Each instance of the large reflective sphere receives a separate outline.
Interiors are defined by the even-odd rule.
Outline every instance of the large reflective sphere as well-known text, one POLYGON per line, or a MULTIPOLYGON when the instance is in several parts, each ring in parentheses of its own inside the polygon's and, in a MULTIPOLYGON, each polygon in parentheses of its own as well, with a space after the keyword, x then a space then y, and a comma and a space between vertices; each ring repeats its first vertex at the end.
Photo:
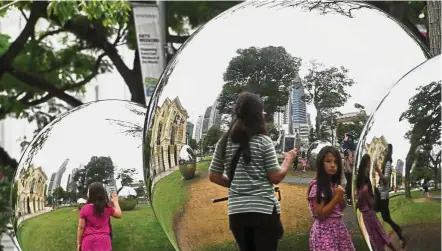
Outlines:
POLYGON ((315 167, 316 162, 318 153, 326 146, 330 146, 332 145, 330 142, 326 141, 322 141, 318 140, 318 141, 313 142, 309 147, 307 151, 307 158, 310 164, 310 166, 315 167))
POLYGON ((378 106, 364 129, 357 153, 356 168, 353 185, 355 202, 359 223, 365 238, 371 245, 373 250, 383 250, 384 243, 379 241, 376 219, 369 206, 369 190, 377 188, 381 193, 380 212, 376 218, 397 251, 401 243, 400 236, 401 232, 406 241, 406 250, 422 250, 435 251, 441 250, 441 200, 440 185, 441 129, 441 58, 437 56, 420 65, 399 80, 378 106), (371 185, 367 184, 368 191, 363 190, 365 177, 369 178, 371 185), (389 204, 384 203, 389 199, 389 204))
MULTIPOLYGON (((307 1, 251 1, 240 4, 211 21, 195 33, 170 63, 159 82, 149 105, 144 134, 145 166, 149 179, 152 203, 156 215, 166 234, 176 249, 185 250, 236 250, 235 241, 229 229, 226 200, 220 199, 227 196, 227 189, 210 182, 208 178, 208 170, 216 144, 223 132, 229 129, 234 102, 238 93, 245 90, 259 94, 264 102, 267 128, 281 162, 284 153, 296 146, 305 157, 311 142, 309 138, 328 141, 334 145, 340 145, 345 132, 336 133, 329 121, 353 121, 366 113, 355 108, 355 103, 361 104, 367 111, 372 110, 393 83, 412 68, 426 60, 426 52, 406 30, 387 15, 370 5, 362 3, 307 1), (190 146, 197 155, 196 172, 180 172, 180 151, 184 145, 190 146), (315 130, 317 123, 321 130, 315 130)), ((282 218, 285 234, 279 245, 280 250, 292 250, 295 246, 308 248, 308 234, 312 223, 306 198, 307 184, 315 175, 314 166, 307 166, 304 173, 300 157, 299 167, 290 169, 286 178, 278 185, 281 197, 282 218)), ((351 230, 357 250, 364 250, 365 243, 353 215, 354 226, 351 230)))
MULTIPOLYGON (((110 100, 85 104, 59 116, 39 133, 23 154, 15 178, 12 195, 14 229, 20 246, 23 251, 69 251, 76 250, 77 230, 79 219, 79 208, 88 200, 88 185, 96 181, 102 182, 108 194, 118 191, 120 204, 124 215, 119 219, 112 219, 113 233, 113 250, 147 250, 150 242, 142 238, 132 238, 132 236, 147 236, 150 231, 161 231, 161 227, 155 223, 154 216, 147 202, 142 163, 142 134, 146 108, 128 101, 110 100)), ((161 251, 169 247, 165 237, 161 251)))

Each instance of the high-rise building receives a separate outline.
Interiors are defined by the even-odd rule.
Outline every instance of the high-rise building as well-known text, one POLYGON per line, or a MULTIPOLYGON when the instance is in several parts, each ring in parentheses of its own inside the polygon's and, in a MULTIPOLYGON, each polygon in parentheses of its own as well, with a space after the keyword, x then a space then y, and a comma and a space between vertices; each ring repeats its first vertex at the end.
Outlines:
POLYGON ((76 192, 77 190, 76 181, 75 183, 74 178, 77 173, 82 167, 82 165, 80 165, 80 168, 75 168, 73 169, 71 174, 70 175, 70 179, 68 179, 67 192, 76 192))
POLYGON ((202 132, 203 120, 203 116, 202 115, 198 116, 198 117, 195 129, 194 137, 197 142, 199 142, 201 140, 202 132))
POLYGON ((208 128, 209 130, 212 126, 216 126, 218 128, 220 128, 221 120, 221 115, 218 108, 220 95, 218 95, 213 105, 212 106, 208 124, 208 128))
POLYGON ((186 129, 186 133, 188 138, 192 138, 193 136, 194 128, 194 124, 188 121, 187 124, 186 129))
POLYGON ((297 77, 294 83, 292 91, 292 120, 294 124, 308 124, 307 115, 306 103, 304 102, 303 97, 305 93, 304 89, 301 83, 301 78, 297 77))
POLYGON ((209 121, 212 108, 212 106, 210 106, 206 109, 205 114, 203 120, 202 131, 201 135, 201 139, 204 139, 205 135, 207 135, 208 130, 210 129, 209 126, 209 121))
POLYGON ((69 161, 69 159, 66 159, 59 168, 58 171, 52 174, 49 188, 48 189, 48 195, 52 195, 56 188, 60 187, 61 183, 61 180, 63 175, 66 170, 66 167, 69 161), (52 181, 53 176, 54 176, 54 179, 52 181), (55 177, 54 175, 55 174, 55 177))
POLYGON ((404 171, 403 168, 404 168, 404 164, 405 164, 403 160, 399 159, 397 159, 396 165, 395 169, 397 174, 399 174, 403 175, 404 171))

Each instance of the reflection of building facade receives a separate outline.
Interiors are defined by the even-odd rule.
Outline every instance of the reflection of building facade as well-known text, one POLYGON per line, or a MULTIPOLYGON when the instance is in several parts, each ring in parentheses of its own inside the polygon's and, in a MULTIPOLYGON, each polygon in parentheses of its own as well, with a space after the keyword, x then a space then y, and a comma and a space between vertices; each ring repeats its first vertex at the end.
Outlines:
POLYGON ((68 182, 66 190, 68 192, 76 192, 77 190, 77 186, 75 180, 74 182, 74 178, 78 171, 80 171, 81 168, 82 170, 82 165, 80 165, 80 168, 74 168, 68 179, 68 182))
POLYGON ((32 167, 25 170, 23 169, 17 181, 17 189, 16 216, 28 214, 33 213, 40 211, 44 209, 44 205, 46 201, 46 188, 45 186, 48 180, 47 176, 44 172, 41 167, 36 168, 32 167))
MULTIPOLYGON (((380 178, 374 170, 374 167, 377 166, 382 167, 383 158, 383 153, 387 148, 387 144, 388 144, 384 136, 382 136, 379 138, 373 137, 373 138, 371 142, 372 143, 366 144, 365 149, 366 153, 370 155, 372 161, 372 165, 371 176, 372 184, 374 185, 379 183, 379 178, 380 178)), ((394 167, 393 166, 391 175, 390 186, 392 187, 397 185, 396 182, 396 171, 394 167)))
POLYGON ((198 116, 198 117, 195 129, 195 135, 194 137, 197 142, 199 142, 201 139, 203 120, 203 116, 202 115, 198 116))
POLYGON ((55 173, 51 175, 51 182, 49 187, 48 188, 48 195, 52 195, 56 188, 60 187, 61 183, 61 180, 63 175, 66 170, 66 167, 69 161, 69 159, 66 159, 59 168, 57 172, 55 173), (55 176, 53 175, 55 174, 55 176))
POLYGON ((187 111, 182 106, 178 97, 171 101, 167 97, 161 107, 156 107, 152 131, 151 144, 152 153, 151 164, 157 174, 161 172, 166 171, 177 166, 179 161, 178 152, 186 142, 187 111))

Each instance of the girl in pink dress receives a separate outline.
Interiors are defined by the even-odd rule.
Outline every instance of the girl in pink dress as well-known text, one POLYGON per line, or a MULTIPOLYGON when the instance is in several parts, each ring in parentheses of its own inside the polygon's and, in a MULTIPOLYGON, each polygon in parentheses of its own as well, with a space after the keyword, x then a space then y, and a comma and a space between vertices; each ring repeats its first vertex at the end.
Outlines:
POLYGON ((356 183, 357 197, 357 208, 361 211, 366 231, 370 239, 370 242, 375 251, 385 251, 385 246, 388 246, 391 250, 395 251, 395 249, 376 215, 376 213, 373 209, 374 200, 374 196, 372 184, 369 177, 370 171, 371 159, 369 155, 365 154, 362 158, 359 166, 357 179, 356 183))
POLYGON ((80 211, 80 216, 77 235, 77 251, 112 251, 111 238, 110 215, 116 218, 120 218, 122 213, 119 204, 117 194, 112 194, 112 199, 113 206, 110 205, 106 195, 106 191, 100 182, 94 182, 89 187, 87 204, 82 207, 80 211))
POLYGON ((314 222, 310 232, 309 241, 310 251, 354 251, 355 249, 347 228, 342 219, 343 211, 346 206, 344 198, 345 189, 340 184, 342 172, 342 159, 338 150, 331 146, 325 146, 319 153, 317 157, 317 170, 316 177, 310 182, 308 192, 308 197, 310 212, 314 222))

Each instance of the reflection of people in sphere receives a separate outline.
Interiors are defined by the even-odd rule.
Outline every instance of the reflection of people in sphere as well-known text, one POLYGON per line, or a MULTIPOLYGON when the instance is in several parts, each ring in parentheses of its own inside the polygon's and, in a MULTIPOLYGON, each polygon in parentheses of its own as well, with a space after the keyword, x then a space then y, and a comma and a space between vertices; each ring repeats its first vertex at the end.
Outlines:
POLYGON ((351 205, 351 184, 352 172, 352 168, 354 161, 354 153, 356 149, 356 145, 354 142, 353 137, 353 133, 351 132, 346 132, 344 136, 344 141, 342 145, 342 149, 344 154, 344 173, 346 180, 346 185, 345 187, 347 199, 347 204, 351 205))
POLYGON ((116 218, 120 218, 122 213, 119 204, 117 195, 113 194, 111 199, 113 206, 110 205, 107 196, 106 191, 100 182, 94 182, 89 186, 87 203, 81 208, 77 236, 77 251, 112 251, 111 238, 110 215, 116 218))
POLYGON ((362 158, 358 170, 358 174, 356 182, 357 197, 358 199, 357 203, 357 207, 361 212, 365 227, 368 234, 371 242, 376 251, 384 251, 386 245, 394 251, 395 249, 377 217, 376 213, 373 209, 374 199, 374 194, 372 185, 369 177, 371 160, 369 155, 365 154, 362 158))
POLYGON ((303 169, 303 172, 306 172, 306 168, 307 164, 305 151, 302 151, 301 156, 301 161, 303 169))
POLYGON ((380 200, 379 207, 383 220, 389 224, 399 237, 402 241, 402 246, 406 245, 405 244, 405 240, 402 234, 402 230, 392 219, 390 214, 389 205, 389 201, 390 183, 392 171, 392 158, 393 148, 392 144, 388 144, 387 149, 383 152, 384 156, 381 170, 377 165, 375 168, 375 170, 378 174, 380 178, 377 187, 380 193, 380 200))
POLYGON ((245 92, 238 95, 234 109, 234 119, 231 126, 225 135, 221 138, 216 147, 209 171, 210 181, 225 187, 229 187, 228 205, 229 225, 235 239, 241 251, 276 251, 278 242, 283 235, 283 230, 280 218, 280 204, 275 195, 273 184, 278 184, 286 175, 296 156, 296 149, 285 154, 285 160, 280 168, 274 145, 265 128, 265 122, 263 114, 263 104, 261 98, 257 95, 245 92), (224 170, 228 174, 224 176, 224 170))
POLYGON ((355 249, 347 227, 342 219, 343 211, 346 206, 344 198, 345 189, 340 184, 342 172, 342 161, 340 153, 337 149, 331 146, 326 146, 318 153, 316 166, 317 170, 315 179, 310 182, 308 192, 308 197, 310 212, 314 220, 310 233, 309 240, 310 251, 354 251, 355 249))
POLYGON ((422 186, 423 190, 424 188, 424 193, 425 197, 429 198, 430 197, 429 192, 429 187, 427 182, 424 182, 422 186))

